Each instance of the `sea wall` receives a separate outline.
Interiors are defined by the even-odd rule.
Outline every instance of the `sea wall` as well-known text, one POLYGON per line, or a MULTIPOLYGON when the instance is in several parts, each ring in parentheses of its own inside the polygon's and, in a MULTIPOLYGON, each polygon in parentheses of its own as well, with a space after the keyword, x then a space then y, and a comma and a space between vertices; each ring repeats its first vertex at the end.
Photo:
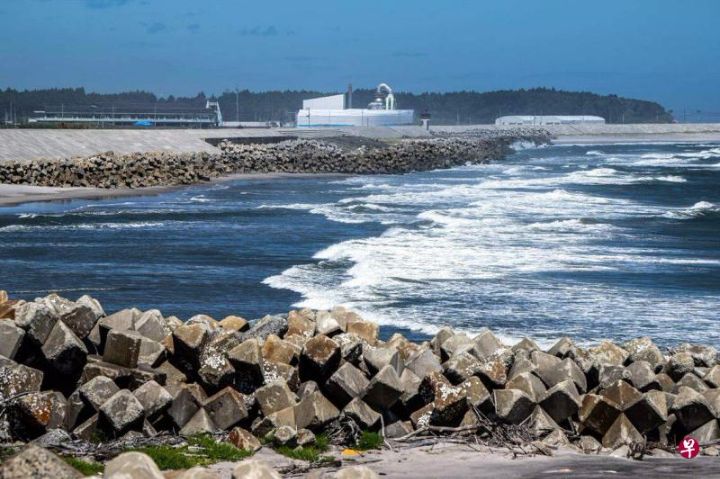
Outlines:
MULTIPOLYGON (((663 136, 682 135, 692 135, 711 134, 720 135, 720 123, 681 123, 649 124, 582 124, 548 125, 540 126, 555 136, 627 136, 632 137, 643 136, 651 139, 656 136, 661 141, 663 136)), ((433 131, 438 133, 453 134, 475 131, 484 131, 489 130, 502 131, 515 128, 518 126, 504 125, 437 125, 432 127, 433 131)))
POLYGON ((377 146, 377 142, 367 142, 373 146, 342 147, 342 141, 302 139, 270 144, 237 144, 227 141, 219 143, 220 153, 203 152, 183 153, 156 152, 121 155, 111 152, 86 157, 60 160, 42 160, 6 162, 0 163, 0 183, 60 187, 134 188, 191 184, 230 174, 282 172, 291 173, 403 173, 450 167, 470 162, 479 163, 501 158, 509 152, 509 145, 515 141, 547 142, 550 137, 545 131, 533 129, 519 129, 511 131, 481 134, 460 138, 447 137, 420 139, 404 139, 377 146))
POLYGON ((504 344, 487 328, 474 337, 443 327, 429 342, 415 343, 398 334, 381 341, 378 326, 341 307, 328 311, 298 310, 249 322, 236 315, 217 320, 200 313, 184 322, 155 310, 143 311, 132 308, 107 315, 98 301, 85 295, 75 302, 53 295, 27 302, 9 299, 0 291, 0 397, 2 408, 0 435, 4 440, 30 441, 48 435, 88 442, 157 436, 161 431, 186 437, 211 432, 248 449, 260 439, 293 446, 326 432, 336 444, 353 444, 361 430, 379 431, 387 441, 440 434, 471 434, 481 441, 503 440, 541 447, 563 445, 594 454, 625 448, 627 454, 671 448, 688 433, 704 445, 719 439, 720 393, 720 366, 716 349, 708 346, 684 344, 663 351, 645 337, 618 344, 606 341, 584 349, 565 337, 545 351, 529 337, 513 345, 504 344))

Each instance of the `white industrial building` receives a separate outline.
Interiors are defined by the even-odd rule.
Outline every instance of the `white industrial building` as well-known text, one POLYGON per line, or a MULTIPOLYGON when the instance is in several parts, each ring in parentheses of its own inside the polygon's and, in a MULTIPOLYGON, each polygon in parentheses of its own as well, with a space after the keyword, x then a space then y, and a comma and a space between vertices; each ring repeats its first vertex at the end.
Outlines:
POLYGON ((524 115, 518 116, 504 116, 500 117, 495 120, 495 125, 560 125, 583 124, 605 124, 606 120, 603 117, 583 115, 542 115, 538 116, 524 115))
POLYGON ((392 90, 387 84, 383 83, 377 87, 376 99, 365 108, 351 108, 352 90, 347 94, 341 94, 304 100, 302 109, 297 112, 296 127, 328 127, 351 126, 388 126, 414 124, 414 110, 396 110, 395 100, 392 90))

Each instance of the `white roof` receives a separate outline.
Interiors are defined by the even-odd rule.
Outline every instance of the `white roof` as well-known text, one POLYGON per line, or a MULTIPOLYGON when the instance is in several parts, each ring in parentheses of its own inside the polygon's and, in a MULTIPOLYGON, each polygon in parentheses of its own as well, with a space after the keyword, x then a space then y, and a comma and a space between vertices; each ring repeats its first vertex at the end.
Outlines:
POLYGON ((341 110, 345 109, 345 95, 342 94, 335 95, 315 98, 311 99, 303 100, 303 109, 337 109, 341 110))
POLYGON ((503 116, 496 119, 496 123, 515 122, 535 122, 537 123, 548 122, 605 122, 604 118, 598 116, 586 115, 513 115, 509 116, 503 116))

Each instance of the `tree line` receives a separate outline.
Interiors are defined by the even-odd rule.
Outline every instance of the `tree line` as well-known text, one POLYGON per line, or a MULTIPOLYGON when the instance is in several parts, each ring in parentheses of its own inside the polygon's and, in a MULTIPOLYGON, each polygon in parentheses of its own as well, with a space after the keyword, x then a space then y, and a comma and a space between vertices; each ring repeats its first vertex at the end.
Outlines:
MULTIPOLYGON (((405 92, 396 93, 397 108, 414 109, 418 115, 424 113, 430 114, 434 124, 475 124, 492 123, 497 117, 507 115, 595 115, 603 117, 610 123, 652 123, 673 121, 672 112, 655 102, 620 97, 616 95, 600 95, 588 92, 575 92, 543 88, 482 92, 472 91, 415 93, 405 92)), ((144 112, 142 113, 204 110, 207 99, 219 101, 224 119, 228 121, 293 121, 303 99, 333 94, 329 92, 297 90, 254 92, 247 90, 227 91, 220 95, 208 97, 202 92, 193 97, 157 96, 151 92, 137 91, 108 94, 86 92, 84 88, 64 88, 21 91, 9 88, 0 91, 0 121, 23 123, 36 111, 89 111, 144 112)), ((358 89, 353 92, 353 107, 365 107, 374 97, 375 89, 358 89)))

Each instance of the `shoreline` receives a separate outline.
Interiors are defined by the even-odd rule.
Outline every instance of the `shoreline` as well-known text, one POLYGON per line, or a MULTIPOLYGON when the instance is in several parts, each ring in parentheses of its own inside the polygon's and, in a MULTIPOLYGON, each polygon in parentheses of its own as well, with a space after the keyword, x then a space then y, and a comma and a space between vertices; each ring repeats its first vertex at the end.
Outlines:
MULTIPOLYGON (((316 173, 252 172, 250 173, 236 173, 212 178, 207 181, 184 185, 152 186, 137 188, 56 187, 26 185, 0 184, 0 208, 18 206, 30 203, 82 200, 100 200, 127 197, 146 196, 154 196, 189 187, 239 180, 263 180, 326 176, 346 176, 352 173, 316 173)), ((612 134, 588 135, 558 135, 550 141, 551 145, 563 146, 580 145, 598 145, 624 143, 644 143, 651 144, 685 142, 691 143, 702 142, 720 142, 720 132, 712 133, 612 134)))
POLYGON ((624 143, 644 143, 648 144, 669 143, 689 143, 720 142, 720 132, 712 133, 671 133, 649 134, 622 134, 574 135, 558 134, 551 142, 551 144, 562 145, 570 145, 574 144, 583 145, 601 144, 624 143))
POLYGON ((138 188, 122 188, 108 189, 88 187, 48 187, 28 185, 18 185, 0 184, 0 211, 4 208, 18 206, 31 203, 61 202, 76 200, 107 200, 117 198, 148 196, 155 196, 171 192, 199 186, 204 186, 234 181, 240 181, 267 180, 289 178, 340 177, 348 175, 339 173, 236 173, 230 175, 214 178, 204 182, 187 185, 157 186, 138 188))
POLYGON ((409 139, 398 142, 380 143, 367 139, 351 141, 344 137, 324 140, 293 140, 272 144, 239 144, 224 142, 219 145, 221 154, 196 153, 176 154, 165 152, 148 152, 119 155, 109 152, 87 157, 62 160, 39 160, 31 162, 0 162, 0 207, 38 201, 109 198, 163 193, 179 187, 242 179, 266 179, 315 175, 387 174, 444 169, 467 163, 482 163, 503 158, 511 151, 509 145, 516 141, 531 141, 538 145, 550 141, 549 133, 539 130, 518 130, 513 132, 487 133, 466 138, 446 137, 423 139, 409 139))

